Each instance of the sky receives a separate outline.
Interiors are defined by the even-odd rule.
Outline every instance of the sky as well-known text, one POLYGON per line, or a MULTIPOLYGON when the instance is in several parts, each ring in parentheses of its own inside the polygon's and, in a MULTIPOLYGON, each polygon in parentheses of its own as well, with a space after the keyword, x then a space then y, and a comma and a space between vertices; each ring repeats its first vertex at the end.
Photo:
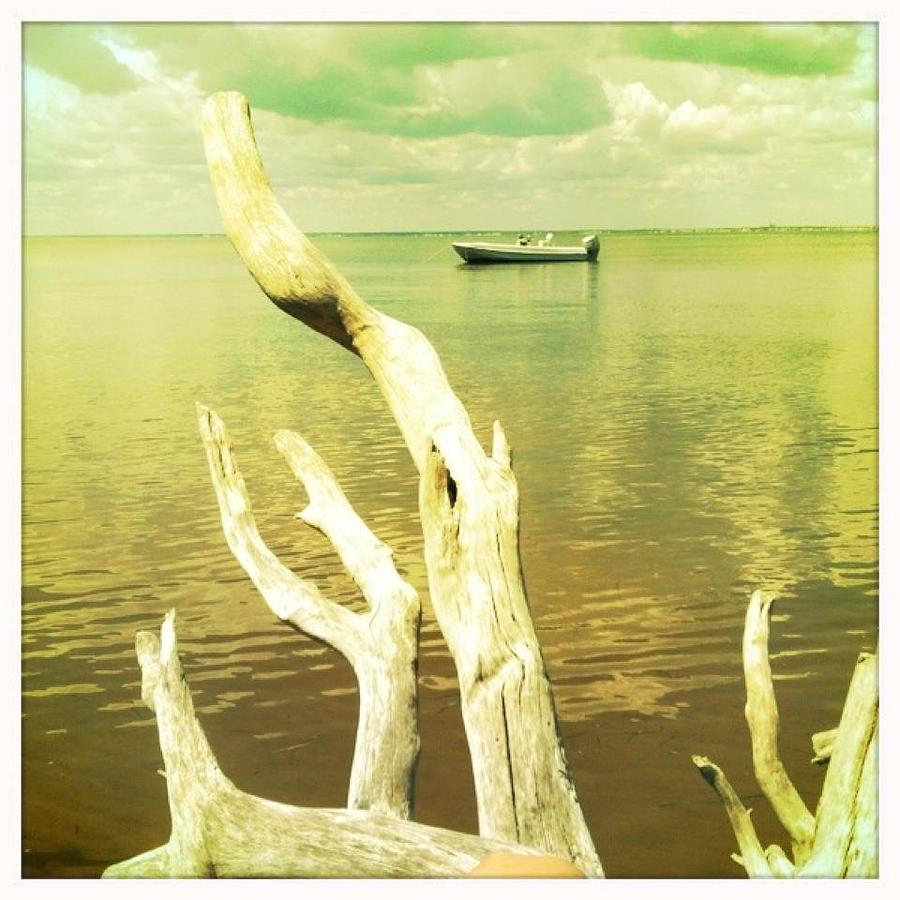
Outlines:
POLYGON ((29 23, 23 27, 23 214, 27 234, 220 233, 221 225, 206 172, 199 123, 203 99, 217 90, 239 90, 249 98, 258 142, 271 180, 287 212, 306 231, 434 231, 463 230, 685 228, 775 225, 874 225, 877 221, 877 26, 872 24, 638 23, 387 23, 241 24, 29 23))

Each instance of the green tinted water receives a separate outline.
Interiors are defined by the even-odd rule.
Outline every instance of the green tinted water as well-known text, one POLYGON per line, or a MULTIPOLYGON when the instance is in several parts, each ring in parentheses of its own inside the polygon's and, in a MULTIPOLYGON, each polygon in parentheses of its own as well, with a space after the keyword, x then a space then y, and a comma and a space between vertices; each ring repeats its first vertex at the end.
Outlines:
MULTIPOLYGON (((370 304, 425 331, 486 444, 494 417, 501 419, 512 444, 522 500, 522 551, 529 594, 583 804, 609 875, 736 875, 725 816, 690 764, 690 753, 708 753, 751 794, 750 756, 741 715, 740 635, 746 599, 756 586, 780 591, 773 636, 785 755, 814 805, 822 775, 808 766, 808 733, 835 725, 855 653, 875 643, 877 609, 876 236, 870 233, 614 235, 602 241, 599 264, 468 267, 458 263, 446 236, 324 236, 316 240, 370 304)), ((165 841, 169 825, 152 716, 141 704, 133 633, 158 625, 166 609, 178 607, 183 658, 201 717, 225 770, 242 788, 292 803, 342 805, 355 726, 354 675, 335 653, 275 623, 226 548, 194 418, 195 400, 213 406, 229 427, 264 538, 287 563, 340 602, 358 603, 354 588, 323 538, 304 531, 292 516, 306 499, 269 439, 281 427, 300 431, 328 462, 359 512, 395 552, 402 569, 426 597, 413 468, 383 401, 359 361, 279 312, 263 297, 224 238, 29 238, 25 244, 23 503, 24 866, 26 874, 95 875, 105 864, 165 841)), ((421 663, 423 750, 418 817, 431 823, 475 830, 474 808, 450 662, 427 609, 421 663)))

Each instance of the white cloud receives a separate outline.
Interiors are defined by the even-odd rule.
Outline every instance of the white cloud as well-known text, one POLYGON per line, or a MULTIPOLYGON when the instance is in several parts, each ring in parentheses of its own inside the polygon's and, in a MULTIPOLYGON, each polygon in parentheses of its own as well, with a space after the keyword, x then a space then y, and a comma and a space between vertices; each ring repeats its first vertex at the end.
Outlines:
MULTIPOLYGON (((535 50, 412 66, 412 101, 395 106, 393 114, 454 119, 443 134, 413 137, 409 128, 362 131, 343 119, 310 120, 254 109, 257 136, 271 179, 300 224, 311 230, 519 227, 521 215, 556 229, 581 224, 603 227, 686 226, 760 223, 777 200, 779 221, 865 222, 874 220, 875 103, 872 98, 873 70, 859 61, 847 75, 798 78, 748 72, 743 69, 641 58, 615 53, 615 30, 548 29, 535 50), (532 102, 539 92, 566 98, 569 107, 551 112, 532 102), (502 122, 515 114, 517 128, 532 121, 533 133, 502 132, 502 122), (567 126, 561 133, 540 133, 547 123, 567 126), (583 88, 585 78, 591 88, 573 99, 567 95, 583 88)), ((132 42, 113 27, 90 39, 135 81, 116 93, 93 92, 31 66, 26 69, 25 173, 27 178, 26 229, 39 232, 217 231, 220 225, 206 174, 198 123, 203 94, 204 39, 217 50, 232 31, 197 32, 197 52, 181 68, 132 42)), ((258 46, 284 55, 286 43, 300 38, 317 59, 340 62, 347 43, 339 26, 286 32, 256 28, 258 46)), ((303 77, 310 75, 308 57, 284 63, 303 77)), ((78 71, 86 86, 94 84, 82 65, 78 71)))
POLYGON ((135 49, 118 43, 111 38, 100 38, 99 42, 110 50, 116 60, 125 66, 132 72, 145 80, 153 80, 159 76, 159 70, 157 57, 152 51, 135 49))
POLYGON ((641 82, 632 82, 622 86, 604 79, 603 87, 613 113, 611 128, 612 137, 616 140, 635 141, 659 131, 670 113, 669 106, 656 98, 652 92, 641 82))

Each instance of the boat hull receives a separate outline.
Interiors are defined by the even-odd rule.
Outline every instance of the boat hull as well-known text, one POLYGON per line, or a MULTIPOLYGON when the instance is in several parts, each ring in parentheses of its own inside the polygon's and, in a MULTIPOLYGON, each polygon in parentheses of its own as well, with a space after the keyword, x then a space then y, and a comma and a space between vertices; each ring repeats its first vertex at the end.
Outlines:
POLYGON ((528 263, 567 262, 588 261, 596 258, 596 253, 591 254, 587 246, 545 246, 497 244, 481 242, 452 242, 453 249, 466 263, 528 263))

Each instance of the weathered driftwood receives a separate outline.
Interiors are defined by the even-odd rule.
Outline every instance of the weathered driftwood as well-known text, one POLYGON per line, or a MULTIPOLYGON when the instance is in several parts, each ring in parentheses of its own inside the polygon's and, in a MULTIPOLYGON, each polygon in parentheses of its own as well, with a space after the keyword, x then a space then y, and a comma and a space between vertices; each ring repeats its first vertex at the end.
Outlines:
POLYGON ((772 875, 771 867, 750 819, 750 813, 745 807, 720 768, 705 757, 694 755, 693 760, 706 781, 713 787, 723 804, 737 839, 739 854, 733 856, 745 869, 751 877, 772 875))
POLYGON ((503 842, 413 823, 393 816, 361 810, 299 808, 262 799, 240 791, 221 771, 196 716, 177 652, 174 609, 166 615, 158 638, 154 632, 140 632, 135 643, 142 672, 142 699, 156 714, 172 820, 171 838, 165 845, 107 868, 103 877, 360 877, 455 877, 469 872, 493 853, 542 858, 540 851, 503 842))
POLYGON ((862 653, 857 660, 838 728, 812 736, 817 761, 829 765, 815 817, 809 812, 786 773, 778 753, 778 717, 768 653, 769 618, 773 595, 757 590, 750 600, 744 631, 744 668, 747 693, 746 717, 751 735, 755 777, 791 839, 792 860, 775 844, 763 850, 745 807, 721 770, 705 757, 694 756, 694 763, 722 800, 736 837, 740 855, 735 857, 751 877, 876 877, 878 873, 877 758, 878 732, 878 688, 876 655, 862 653))
POLYGON ((485 836, 522 843, 568 858, 591 876, 603 873, 579 804, 558 729, 552 695, 525 594, 518 548, 518 494, 507 442, 499 424, 495 424, 492 454, 487 456, 472 431, 468 415, 450 387, 434 349, 417 329, 384 315, 363 302, 335 268, 290 221, 273 194, 257 150, 246 100, 237 93, 220 93, 207 100, 202 120, 208 163, 226 233, 264 292, 281 309, 358 355, 368 367, 396 419, 420 474, 419 502, 430 593, 435 613, 456 663, 460 685, 462 712, 472 760, 480 833, 485 836))
POLYGON ((747 697, 745 714, 751 737, 755 777, 782 825, 790 836, 795 862, 804 859, 811 843, 815 825, 814 819, 788 776, 780 759, 777 747, 779 720, 768 653, 770 608, 775 598, 771 592, 756 591, 751 599, 746 616, 743 643, 743 663, 747 697))
POLYGON ((275 557, 258 533, 245 485, 235 461, 225 426, 215 413, 198 403, 198 421, 228 545, 275 614, 306 633, 333 646, 347 658, 357 675, 359 690, 359 717, 348 795, 349 809, 367 809, 408 818, 413 803, 414 773, 420 744, 417 723, 416 672, 420 607, 416 591, 397 574, 390 549, 375 537, 350 506, 329 469, 312 448, 296 434, 280 431, 275 442, 306 489, 310 504, 299 516, 328 537, 367 600, 368 611, 356 614, 324 598, 315 585, 298 577, 275 557))

